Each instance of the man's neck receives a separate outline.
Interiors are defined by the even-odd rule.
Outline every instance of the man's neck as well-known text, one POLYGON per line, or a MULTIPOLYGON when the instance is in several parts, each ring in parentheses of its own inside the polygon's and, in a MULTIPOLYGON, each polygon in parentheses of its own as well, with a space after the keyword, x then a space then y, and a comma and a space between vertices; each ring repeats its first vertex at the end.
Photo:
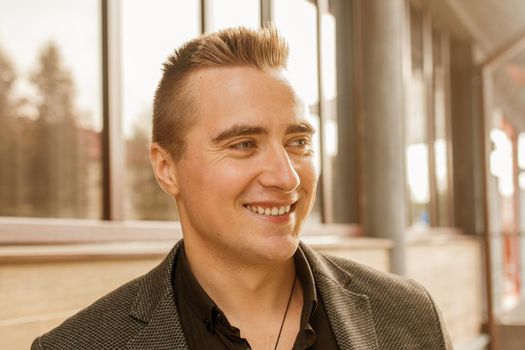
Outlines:
POLYGON ((288 295, 284 291, 290 290, 296 277, 295 266, 293 257, 283 261, 256 264, 239 261, 232 256, 224 257, 213 253, 203 254, 190 243, 185 241, 185 252, 190 268, 196 279, 209 296, 221 309, 233 323, 244 314, 260 315, 276 313, 282 313, 283 299, 288 295))

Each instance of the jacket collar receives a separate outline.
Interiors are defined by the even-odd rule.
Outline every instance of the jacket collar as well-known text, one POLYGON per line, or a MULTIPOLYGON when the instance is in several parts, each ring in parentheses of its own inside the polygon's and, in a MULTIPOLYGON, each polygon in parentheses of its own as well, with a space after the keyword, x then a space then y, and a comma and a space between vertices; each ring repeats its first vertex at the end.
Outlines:
POLYGON ((187 350, 188 348, 178 315, 177 307, 175 302, 171 276, 173 271, 176 256, 181 244, 180 240, 173 248, 163 262, 145 276, 139 284, 136 298, 131 310, 130 315, 136 319, 146 324, 138 334, 127 343, 129 350, 149 349, 153 350, 170 349, 178 349, 187 350))
POLYGON ((375 350, 379 349, 374 320, 373 320, 370 303, 368 296, 352 291, 352 275, 321 255, 302 243, 298 248, 303 250, 312 270, 318 291, 324 304, 330 324, 340 349, 365 350, 375 350))
MULTIPOLYGON (((379 348, 369 300, 367 296, 352 291, 352 276, 330 261, 301 242, 299 248, 304 252, 305 256, 311 267, 317 289, 325 306, 330 323, 340 349, 365 350, 375 350, 379 348)), ((150 349, 157 350, 170 348, 183 349, 188 349, 179 318, 174 296, 171 280, 176 255, 181 245, 180 240, 174 247, 162 263, 145 276, 139 284, 136 298, 130 313, 132 317, 146 324, 142 330, 128 342, 128 350, 150 349)))

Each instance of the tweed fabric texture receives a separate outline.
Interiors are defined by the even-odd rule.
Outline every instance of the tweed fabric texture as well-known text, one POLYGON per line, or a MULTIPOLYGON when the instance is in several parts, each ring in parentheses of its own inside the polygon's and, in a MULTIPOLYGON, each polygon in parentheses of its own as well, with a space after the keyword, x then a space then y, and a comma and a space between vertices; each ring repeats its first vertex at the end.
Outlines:
MULTIPOLYGON (((299 249, 303 250, 312 270, 317 288, 326 308, 327 314, 340 349, 345 350, 447 350, 452 348, 438 311, 426 291, 413 281, 377 271, 354 262, 317 253, 301 243, 299 249)), ((121 349, 135 350, 142 349, 188 349, 178 315, 171 279, 176 255, 180 246, 179 241, 160 265, 145 275, 126 284, 65 321, 62 325, 36 339, 30 349, 49 350, 76 349, 80 350, 121 349)))
POLYGON ((365 350, 371 349, 388 350, 452 350, 452 345, 440 315, 426 290, 414 281, 378 271, 363 265, 341 258, 325 256, 301 245, 311 266, 319 292, 325 304, 332 328, 337 339, 340 349, 365 350))

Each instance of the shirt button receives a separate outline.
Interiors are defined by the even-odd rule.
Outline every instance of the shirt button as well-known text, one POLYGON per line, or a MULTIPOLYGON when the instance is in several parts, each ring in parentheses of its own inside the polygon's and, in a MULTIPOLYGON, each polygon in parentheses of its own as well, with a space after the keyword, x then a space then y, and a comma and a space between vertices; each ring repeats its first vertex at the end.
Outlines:
POLYGON ((220 311, 216 308, 215 307, 212 311, 212 315, 213 319, 217 321, 222 319, 222 315, 220 311))

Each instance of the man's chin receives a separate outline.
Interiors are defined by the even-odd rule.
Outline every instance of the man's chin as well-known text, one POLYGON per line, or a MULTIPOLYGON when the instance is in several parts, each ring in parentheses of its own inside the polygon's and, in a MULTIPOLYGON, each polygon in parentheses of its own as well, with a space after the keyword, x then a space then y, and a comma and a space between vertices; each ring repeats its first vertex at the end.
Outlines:
POLYGON ((265 242, 264 247, 260 250, 261 255, 265 256, 267 260, 276 262, 281 261, 287 260, 294 255, 299 243, 299 237, 294 235, 286 235, 284 236, 276 236, 272 237, 268 242, 265 242))

